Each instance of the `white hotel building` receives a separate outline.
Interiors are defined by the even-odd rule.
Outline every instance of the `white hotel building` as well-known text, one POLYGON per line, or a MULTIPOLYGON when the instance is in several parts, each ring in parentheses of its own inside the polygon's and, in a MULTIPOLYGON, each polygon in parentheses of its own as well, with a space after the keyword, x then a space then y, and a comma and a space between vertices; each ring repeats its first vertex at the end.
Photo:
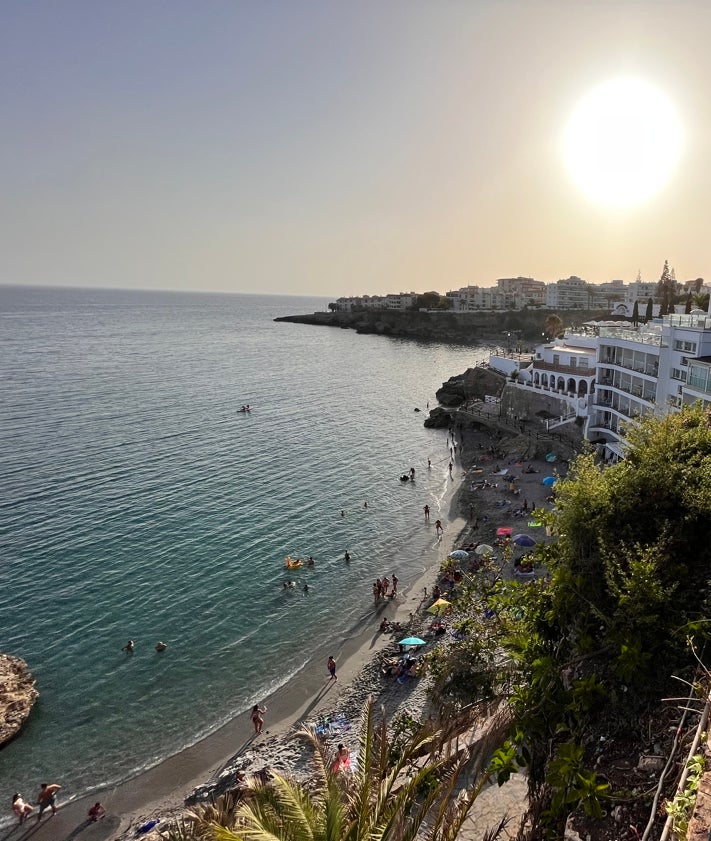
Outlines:
POLYGON ((625 425, 636 418, 646 415, 662 415, 701 400, 704 406, 711 406, 711 315, 698 311, 690 314, 673 314, 636 327, 628 323, 592 325, 584 330, 568 331, 563 338, 539 347, 529 370, 531 378, 526 387, 550 393, 567 401, 572 418, 585 417, 585 437, 600 448, 606 458, 617 460, 624 457, 625 425))

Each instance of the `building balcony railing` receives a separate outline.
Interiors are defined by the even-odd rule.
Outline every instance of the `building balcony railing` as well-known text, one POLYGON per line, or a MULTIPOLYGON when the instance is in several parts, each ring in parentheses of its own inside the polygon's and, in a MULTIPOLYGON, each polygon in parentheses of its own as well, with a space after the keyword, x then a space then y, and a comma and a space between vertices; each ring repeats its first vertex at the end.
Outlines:
POLYGON ((550 371, 562 374, 570 374, 585 377, 594 377, 596 372, 595 368, 578 366, 573 366, 549 363, 534 358, 533 363, 534 370, 546 371, 550 371))
POLYGON ((623 361, 617 361, 611 358, 600 359, 599 364, 614 367, 620 368, 647 376, 652 377, 658 377, 658 364, 642 366, 624 363, 623 361))

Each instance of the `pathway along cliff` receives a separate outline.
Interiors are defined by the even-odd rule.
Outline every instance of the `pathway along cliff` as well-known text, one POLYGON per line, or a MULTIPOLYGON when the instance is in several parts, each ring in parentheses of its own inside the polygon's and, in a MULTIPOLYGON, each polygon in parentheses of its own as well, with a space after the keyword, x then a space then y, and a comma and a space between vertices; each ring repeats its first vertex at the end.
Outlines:
POLYGON ((4 654, 0 654, 0 747, 17 736, 29 715, 32 708, 39 695, 35 685, 35 679, 31 674, 24 660, 4 654))

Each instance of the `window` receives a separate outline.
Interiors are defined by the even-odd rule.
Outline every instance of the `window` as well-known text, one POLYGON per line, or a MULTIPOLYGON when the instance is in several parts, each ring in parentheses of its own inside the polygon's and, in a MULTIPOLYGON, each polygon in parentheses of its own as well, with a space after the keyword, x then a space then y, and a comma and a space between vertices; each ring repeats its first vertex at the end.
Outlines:
POLYGON ((695 354, 697 349, 697 343, 690 341, 674 340, 674 350, 681 351, 695 354))
POLYGON ((671 373, 671 378, 673 379, 680 380, 686 383, 687 377, 687 372, 679 369, 672 368, 671 373))
POLYGON ((689 362, 689 358, 684 356, 682 356, 681 361, 681 365, 686 366, 687 366, 689 362))
POLYGON ((553 356, 553 365, 558 367, 560 363, 560 359, 559 355, 555 354, 553 356))
POLYGON ((576 357, 570 357, 570 367, 575 368, 577 365, 577 361, 576 357))

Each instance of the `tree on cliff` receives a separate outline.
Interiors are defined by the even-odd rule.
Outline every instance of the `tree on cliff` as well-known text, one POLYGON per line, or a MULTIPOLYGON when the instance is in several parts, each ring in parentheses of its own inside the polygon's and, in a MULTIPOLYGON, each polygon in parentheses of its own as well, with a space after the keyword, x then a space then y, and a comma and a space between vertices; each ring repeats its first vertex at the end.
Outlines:
POLYGON ((657 297, 663 310, 660 314, 665 314, 670 311, 673 307, 676 289, 676 282, 673 270, 669 269, 668 260, 665 260, 661 276, 657 286, 657 297))
POLYGON ((450 309, 454 306, 451 299, 434 291, 431 291, 417 296, 411 308, 414 310, 425 309, 450 309))
POLYGON ((550 338, 554 338, 562 332, 563 328, 563 320, 557 315, 551 314, 546 319, 544 323, 544 329, 546 333, 550 338))
POLYGON ((650 296, 647 303, 645 315, 645 322, 650 322, 653 318, 653 300, 650 296))
POLYGON ((639 301, 635 300, 633 308, 632 319, 633 326, 637 326, 639 319, 639 307, 638 302, 639 301))

